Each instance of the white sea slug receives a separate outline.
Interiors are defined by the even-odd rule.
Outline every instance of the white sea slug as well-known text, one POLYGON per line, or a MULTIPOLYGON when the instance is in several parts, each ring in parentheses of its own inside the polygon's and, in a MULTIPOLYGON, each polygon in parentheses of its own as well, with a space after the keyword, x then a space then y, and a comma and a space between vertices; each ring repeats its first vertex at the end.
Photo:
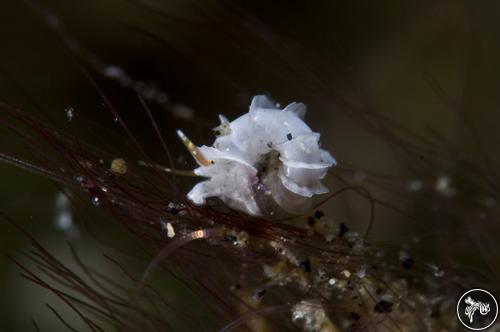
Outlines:
POLYGON ((178 133, 200 166, 194 170, 195 174, 209 179, 195 185, 187 196, 194 204, 203 205, 208 197, 216 197, 232 208, 257 216, 269 213, 268 209, 272 201, 284 210, 293 213, 305 212, 310 206, 311 198, 315 195, 327 193, 328 189, 321 183, 329 168, 337 163, 330 153, 320 148, 319 143, 320 134, 312 131, 303 120, 307 107, 302 103, 292 103, 281 110, 265 96, 259 95, 253 98, 248 112, 230 123, 223 115, 219 116, 221 123, 215 130, 217 137, 212 146, 196 147, 180 130, 178 133))

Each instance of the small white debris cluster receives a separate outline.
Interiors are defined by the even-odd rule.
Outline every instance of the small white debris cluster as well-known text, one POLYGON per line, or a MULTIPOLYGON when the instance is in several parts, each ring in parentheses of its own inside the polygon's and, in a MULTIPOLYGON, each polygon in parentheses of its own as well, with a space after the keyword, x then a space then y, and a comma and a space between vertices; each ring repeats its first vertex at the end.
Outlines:
POLYGON ((69 240, 75 240, 79 235, 79 231, 76 225, 73 220, 73 214, 71 208, 71 203, 67 196, 62 192, 58 192, 55 199, 55 212, 54 225, 56 229, 60 230, 65 232, 69 240))
POLYGON ((297 325, 301 327, 304 331, 311 332, 317 332, 321 331, 323 326, 328 319, 323 308, 320 303, 314 300, 304 300, 295 305, 292 310, 292 321, 297 325))

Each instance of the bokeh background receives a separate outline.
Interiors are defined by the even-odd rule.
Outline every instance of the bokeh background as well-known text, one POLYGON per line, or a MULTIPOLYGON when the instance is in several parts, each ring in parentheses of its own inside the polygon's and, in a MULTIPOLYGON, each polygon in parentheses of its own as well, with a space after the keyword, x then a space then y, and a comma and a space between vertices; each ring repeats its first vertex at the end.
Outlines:
MULTIPOLYGON (((210 144, 210 129, 218 124, 216 114, 223 113, 231 119, 245 112, 252 95, 268 92, 280 104, 301 100, 309 106, 307 119, 313 129, 321 133, 323 146, 332 152, 340 162, 352 169, 350 180, 361 182, 371 173, 387 174, 399 180, 391 184, 398 190, 388 191, 375 186, 370 190, 374 196, 421 215, 437 207, 433 202, 409 200, 404 190, 418 179, 402 157, 386 142, 358 122, 349 108, 343 109, 338 96, 385 116, 401 127, 454 146, 464 157, 480 160, 482 149, 487 153, 493 166, 500 163, 498 124, 500 99, 500 45, 498 41, 500 4, 495 1, 316 1, 312 2, 268 1, 205 1, 139 0, 33 1, 0 2, 0 98, 42 118, 48 118, 69 132, 97 145, 127 146, 117 125, 102 105, 102 99, 86 78, 86 72, 95 79, 151 154, 161 163, 166 161, 133 88, 123 87, 114 79, 107 78, 93 66, 89 54, 97 56, 102 63, 120 66, 134 80, 143 82, 168 96, 167 106, 152 103, 152 108, 169 145, 181 164, 187 168, 192 166, 174 132, 174 128, 183 128, 198 144, 210 144), (75 56, 61 40, 61 31, 87 51, 75 56), (64 30, 56 31, 49 26, 44 11, 52 12, 63 22, 64 30), (68 122, 67 109, 72 108, 75 116, 68 122), (88 123, 98 124, 89 131, 88 123)), ((68 233, 56 227, 58 188, 48 180, 7 165, 0 164, 0 210, 21 224, 37 239, 64 261, 71 262, 67 249, 68 233)), ((57 299, 21 278, 18 269, 6 257, 0 256, 0 326, 2 331, 25 331, 32 328, 30 320, 35 318, 46 331, 65 330, 44 304, 57 305, 57 299)), ((441 229, 434 219, 416 222, 378 208, 371 238, 382 243, 407 244, 419 238, 425 239, 428 257, 437 259, 433 237, 427 239, 421 235, 450 229, 449 220, 441 229)), ((353 195, 344 195, 325 207, 325 212, 361 231, 366 226, 369 204, 353 195)), ((83 232, 76 237, 80 252, 95 266, 105 271, 109 268, 102 259, 103 249, 83 232)), ((0 244, 3 252, 27 251, 30 242, 12 227, 2 226, 0 244)), ((133 241, 117 227, 104 225, 101 233, 113 241, 133 241)), ((436 181, 449 170, 450 165, 431 159, 428 164, 436 174, 436 181)), ((0 138, 2 146, 14 150, 19 143, 2 131, 0 138)), ((105 214, 96 211, 79 213, 107 224, 105 214)), ((449 245, 466 249, 467 245, 448 233, 449 245)), ((189 304, 186 294, 179 290, 175 296, 189 304)), ((487 258, 494 262, 500 258, 493 250, 487 258)), ((490 232, 490 242, 498 241, 498 233, 490 232)), ((134 267, 139 271, 144 265, 137 263, 134 267)))

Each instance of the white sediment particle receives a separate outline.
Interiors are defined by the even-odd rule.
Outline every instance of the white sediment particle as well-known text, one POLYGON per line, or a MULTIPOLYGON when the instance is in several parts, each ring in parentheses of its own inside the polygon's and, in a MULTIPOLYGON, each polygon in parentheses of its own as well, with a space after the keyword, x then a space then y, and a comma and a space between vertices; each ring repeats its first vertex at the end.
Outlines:
POLYGON ((166 223, 167 237, 169 238, 173 238, 175 235, 175 231, 171 223, 169 222, 166 223))
POLYGON ((430 268, 434 276, 434 277, 439 278, 443 277, 445 274, 444 270, 440 269, 437 265, 433 264, 430 264, 430 268))
POLYGON ((294 306, 292 310, 292 321, 297 325, 301 327, 304 331, 311 332, 321 331, 323 325, 327 317, 323 308, 320 303, 314 300, 303 300, 294 306))
POLYGON ((72 120, 74 117, 75 110, 74 109, 72 106, 68 106, 65 108, 65 112, 67 119, 68 122, 72 121, 72 120))
POLYGON ((363 266, 356 272, 356 275, 357 277, 362 279, 363 278, 366 276, 366 268, 367 267, 363 266))
POLYGON ((58 192, 56 196, 55 203, 55 213, 54 224, 55 228, 64 232, 69 239, 76 239, 79 235, 78 227, 74 224, 73 219, 70 202, 67 196, 63 192, 58 192))
POLYGON ((435 186, 435 190, 445 196, 449 197, 453 197, 456 193, 456 189, 452 187, 450 177, 446 175, 441 175, 437 180, 435 186))
POLYGON ((93 196, 91 200, 93 205, 97 207, 100 205, 100 198, 97 196, 93 196))
POLYGON ((132 78, 128 76, 126 72, 121 67, 114 65, 105 65, 102 69, 103 74, 107 77, 115 80, 119 82, 122 86, 127 87, 128 87, 134 82, 132 78))
POLYGON ((55 226, 56 228, 62 230, 68 230, 73 224, 72 215, 70 207, 70 202, 66 195, 59 191, 56 196, 55 209, 56 207, 55 226))

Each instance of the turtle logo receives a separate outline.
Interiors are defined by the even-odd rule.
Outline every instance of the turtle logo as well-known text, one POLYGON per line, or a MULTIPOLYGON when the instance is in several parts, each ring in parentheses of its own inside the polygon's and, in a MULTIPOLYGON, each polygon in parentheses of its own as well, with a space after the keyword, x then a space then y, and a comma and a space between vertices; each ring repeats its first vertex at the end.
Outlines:
POLYGON ((498 314, 498 305, 496 300, 491 293, 482 289, 472 289, 463 294, 457 304, 457 315, 461 323, 470 330, 484 330, 494 324, 498 314))
POLYGON ((469 305, 465 308, 465 313, 468 318, 469 318, 471 324, 472 322, 473 324, 473 317, 475 312, 479 309, 479 311, 481 315, 485 315, 489 313, 490 311, 489 303, 485 303, 478 301, 473 300, 470 296, 465 299, 465 303, 469 305))

